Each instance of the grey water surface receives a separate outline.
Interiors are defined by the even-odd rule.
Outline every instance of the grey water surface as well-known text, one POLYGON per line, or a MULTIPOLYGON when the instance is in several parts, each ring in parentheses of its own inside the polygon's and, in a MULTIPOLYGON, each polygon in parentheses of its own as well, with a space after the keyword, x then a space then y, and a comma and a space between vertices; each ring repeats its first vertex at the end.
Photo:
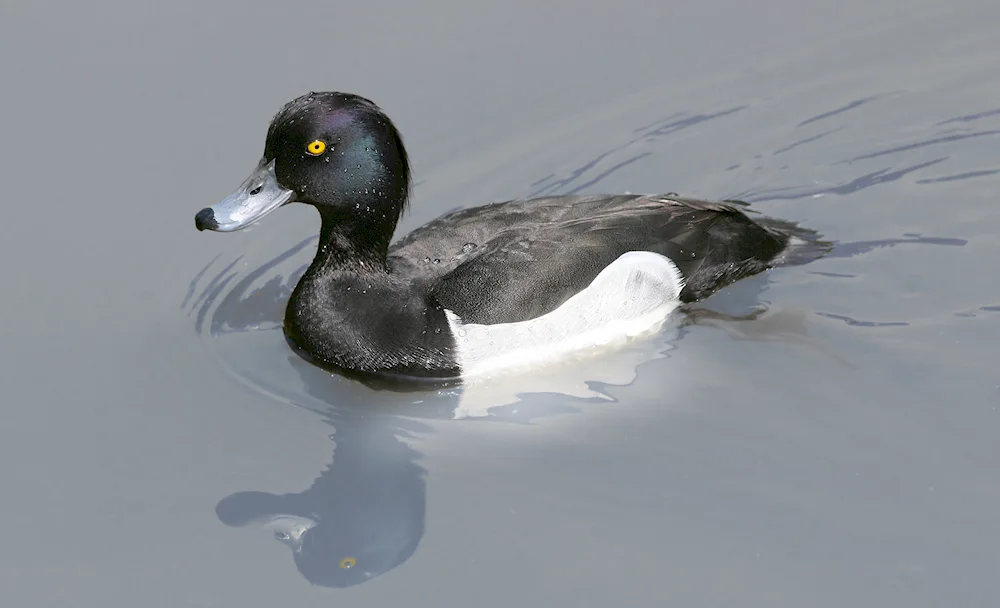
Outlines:
POLYGON ((0 515, 7 524, 0 548, 0 603, 5 606, 997 606, 1000 598, 1000 4, 984 0, 925 1, 467 2, 14 2, 0 3, 3 313, 0 352, 0 515), (225 235, 195 231, 193 213, 231 192, 259 159, 269 118, 287 100, 309 90, 344 90, 371 97, 396 121, 408 145, 417 184, 400 235, 448 210, 529 195, 627 191, 748 200, 764 215, 801 222, 837 244, 830 255, 809 265, 775 270, 740 282, 686 311, 654 337, 611 354, 484 386, 411 393, 380 392, 312 367, 289 351, 279 327, 285 299, 316 244, 317 218, 305 205, 285 208, 249 231, 225 235))

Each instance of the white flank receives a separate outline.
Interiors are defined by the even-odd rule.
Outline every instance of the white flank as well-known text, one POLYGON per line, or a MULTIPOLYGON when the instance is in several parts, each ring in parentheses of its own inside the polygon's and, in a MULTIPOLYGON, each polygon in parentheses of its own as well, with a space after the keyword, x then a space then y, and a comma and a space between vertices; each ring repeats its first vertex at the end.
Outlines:
POLYGON ((461 366, 463 378, 468 379, 537 366, 561 360, 573 355, 583 355, 621 345, 633 337, 659 329, 672 311, 680 305, 679 296, 684 284, 683 277, 675 264, 665 256, 650 252, 627 252, 601 271, 588 287, 573 296, 558 308, 540 317, 523 322, 491 325, 465 324, 453 311, 445 310, 457 344, 458 361, 461 366))

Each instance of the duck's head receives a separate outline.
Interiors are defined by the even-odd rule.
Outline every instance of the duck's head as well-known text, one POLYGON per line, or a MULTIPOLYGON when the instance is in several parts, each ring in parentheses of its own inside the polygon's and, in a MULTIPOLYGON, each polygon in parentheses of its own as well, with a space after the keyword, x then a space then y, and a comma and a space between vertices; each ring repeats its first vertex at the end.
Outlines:
POLYGON ((315 205, 326 221, 356 224, 372 235, 388 232, 386 240, 390 237, 406 203, 410 179, 408 159, 399 133, 387 116, 371 101, 352 94, 325 92, 304 95, 286 104, 274 117, 269 127, 263 156, 255 169, 236 191, 218 203, 197 213, 194 221, 198 230, 233 231, 247 227, 283 205, 293 201, 315 205))

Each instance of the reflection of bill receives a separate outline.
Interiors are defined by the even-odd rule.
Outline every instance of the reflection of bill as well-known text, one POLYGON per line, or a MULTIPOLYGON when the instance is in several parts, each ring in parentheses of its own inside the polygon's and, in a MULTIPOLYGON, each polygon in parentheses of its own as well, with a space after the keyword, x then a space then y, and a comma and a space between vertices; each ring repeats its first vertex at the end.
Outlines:
POLYGON ((393 418, 385 417, 380 420, 338 425, 333 464, 303 493, 278 495, 254 491, 233 493, 215 507, 219 520, 230 526, 258 525, 271 532, 277 540, 291 548, 294 561, 301 574, 313 584, 330 587, 346 587, 358 584, 398 567, 413 555, 424 533, 425 509, 425 491, 424 470, 415 463, 419 455, 397 438, 390 427, 393 418))

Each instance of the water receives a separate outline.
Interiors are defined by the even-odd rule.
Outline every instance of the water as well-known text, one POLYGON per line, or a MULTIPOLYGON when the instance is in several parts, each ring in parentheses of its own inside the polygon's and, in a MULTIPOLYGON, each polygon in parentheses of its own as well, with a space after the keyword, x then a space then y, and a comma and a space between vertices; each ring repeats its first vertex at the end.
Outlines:
POLYGON ((6 87, 0 155, 6 203, 1 242, 6 280, 0 373, 5 398, 0 435, 1 512, 10 523, 0 558, 0 592, 6 604, 52 606, 407 605, 628 605, 991 606, 996 604, 1000 380, 996 363, 1000 300, 995 260, 1000 259, 1000 130, 997 8, 990 2, 762 3, 504 3, 485 7, 442 1, 417 5, 252 4, 8 3, 0 7, 0 64, 6 87), (245 234, 197 234, 192 214, 230 191, 259 158, 268 119, 284 101, 311 89, 360 92, 378 102, 401 128, 415 167, 415 198, 399 229, 405 232, 450 209, 530 194, 633 191, 750 200, 765 215, 800 221, 838 243, 832 255, 811 265, 773 271, 726 288, 645 344, 513 383, 433 394, 376 391, 311 367, 289 351, 278 328, 284 301, 314 246, 318 219, 306 208, 284 209, 245 234), (475 404, 509 402, 481 418, 475 404))

